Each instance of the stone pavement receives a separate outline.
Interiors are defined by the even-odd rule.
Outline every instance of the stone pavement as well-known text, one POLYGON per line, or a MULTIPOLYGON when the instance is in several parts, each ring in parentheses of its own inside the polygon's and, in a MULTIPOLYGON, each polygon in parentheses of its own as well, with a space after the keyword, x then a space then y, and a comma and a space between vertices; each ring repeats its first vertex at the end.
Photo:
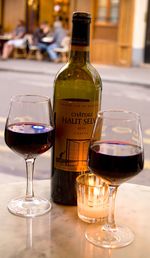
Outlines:
MULTIPOLYGON (((114 66, 108 66, 104 65, 94 64, 95 68, 97 69, 100 74, 103 81, 122 83, 142 86, 149 87, 150 85, 150 65, 147 65, 139 67, 129 67, 129 68, 114 66)), ((60 68, 64 65, 63 63, 55 64, 51 62, 45 61, 28 60, 14 59, 9 59, 11 60, 1 61, 0 59, 0 72, 5 71, 19 72, 44 74, 55 75, 60 68)))

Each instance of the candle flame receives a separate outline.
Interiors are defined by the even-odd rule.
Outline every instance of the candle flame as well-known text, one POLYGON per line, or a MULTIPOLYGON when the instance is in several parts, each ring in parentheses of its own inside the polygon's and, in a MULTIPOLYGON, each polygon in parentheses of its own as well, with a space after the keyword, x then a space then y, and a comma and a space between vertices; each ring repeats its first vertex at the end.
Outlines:
POLYGON ((94 196, 97 198, 100 194, 100 189, 96 187, 94 187, 94 196))

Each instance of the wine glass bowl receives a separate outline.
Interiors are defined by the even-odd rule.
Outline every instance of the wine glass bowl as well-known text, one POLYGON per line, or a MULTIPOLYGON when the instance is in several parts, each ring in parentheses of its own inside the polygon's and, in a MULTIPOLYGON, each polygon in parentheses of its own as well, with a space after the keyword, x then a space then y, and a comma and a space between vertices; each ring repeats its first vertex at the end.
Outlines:
POLYGON ((9 112, 5 127, 5 141, 9 148, 24 158, 26 163, 27 181, 26 196, 13 199, 9 202, 8 207, 10 212, 19 216, 29 217, 33 217, 44 214, 50 210, 51 206, 49 201, 41 197, 35 197, 33 189, 33 181, 34 163, 37 156, 45 152, 50 149, 53 144, 54 140, 54 132, 53 117, 50 100, 47 97, 35 95, 22 95, 18 96, 14 96, 11 101, 10 106, 9 112))
POLYGON ((144 163, 144 151, 143 147, 141 125, 140 120, 140 116, 136 113, 128 111, 122 110, 109 110, 107 111, 99 112, 96 121, 89 149, 89 158, 88 162, 89 166, 93 173, 101 177, 108 183, 109 187, 110 194, 108 224, 102 226, 95 232, 86 232, 86 237, 88 240, 96 245, 109 248, 114 248, 128 245, 133 241, 134 235, 130 229, 125 226, 119 226, 115 224, 114 215, 115 199, 117 191, 118 186, 122 183, 128 180, 142 171, 144 163))
POLYGON ((51 127, 43 124, 32 122, 18 122, 14 124, 12 124, 7 126, 5 130, 5 140, 7 145, 14 151, 25 158, 34 157, 45 152, 51 147, 52 143, 52 136, 53 132, 51 129, 51 127))

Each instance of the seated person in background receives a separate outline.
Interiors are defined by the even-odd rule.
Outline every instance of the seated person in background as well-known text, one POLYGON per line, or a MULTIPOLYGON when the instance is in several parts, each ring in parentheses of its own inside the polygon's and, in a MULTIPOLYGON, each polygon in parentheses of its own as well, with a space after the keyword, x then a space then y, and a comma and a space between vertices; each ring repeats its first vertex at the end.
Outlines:
POLYGON ((58 54, 54 51, 55 48, 60 47, 61 47, 61 43, 63 39, 67 34, 66 30, 62 27, 62 23, 61 20, 59 20, 54 22, 54 31, 52 35, 53 39, 52 42, 46 44, 40 43, 39 42, 38 46, 41 51, 44 50, 46 51, 51 61, 56 62, 56 63, 59 62, 59 58, 58 54))
POLYGON ((50 28, 47 21, 43 21, 40 25, 40 27, 35 30, 33 34, 32 41, 33 39, 33 45, 39 45, 37 44, 42 43, 42 39, 45 37, 46 37, 50 36, 51 30, 50 32, 50 28))
POLYGON ((43 21, 40 25, 39 28, 37 28, 34 32, 32 36, 32 45, 38 47, 39 51, 36 54, 36 56, 38 60, 42 60, 43 58, 42 53, 46 51, 47 47, 47 45, 48 43, 43 41, 43 39, 49 37, 47 38, 51 37, 51 30, 49 26, 47 21, 43 21))
POLYGON ((4 45, 2 52, 2 59, 5 60, 10 56, 15 46, 16 47, 22 46, 23 42, 24 44, 24 40, 23 38, 26 32, 26 30, 25 25, 23 20, 19 20, 17 27, 15 29, 12 34, 12 39, 6 42, 4 45))

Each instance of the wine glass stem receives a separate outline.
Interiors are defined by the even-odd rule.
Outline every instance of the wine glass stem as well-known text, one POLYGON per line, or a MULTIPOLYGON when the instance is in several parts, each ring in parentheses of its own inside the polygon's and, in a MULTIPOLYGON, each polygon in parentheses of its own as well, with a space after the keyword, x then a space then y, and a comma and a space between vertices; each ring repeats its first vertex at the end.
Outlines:
POLYGON ((32 218, 28 218, 26 221, 27 229, 27 233, 26 246, 27 250, 28 249, 32 248, 33 244, 33 238, 32 240, 33 236, 32 238, 33 233, 32 230, 33 232, 32 218))
POLYGON ((33 187, 33 178, 34 166, 35 158, 29 158, 31 159, 27 159, 25 160, 26 164, 26 169, 27 179, 26 194, 26 199, 28 200, 32 200, 34 196, 33 187))
POLYGON ((116 227, 114 213, 115 215, 115 201, 117 192, 118 186, 109 186, 109 210, 108 219, 108 223, 109 227, 113 228, 115 229, 116 227))

